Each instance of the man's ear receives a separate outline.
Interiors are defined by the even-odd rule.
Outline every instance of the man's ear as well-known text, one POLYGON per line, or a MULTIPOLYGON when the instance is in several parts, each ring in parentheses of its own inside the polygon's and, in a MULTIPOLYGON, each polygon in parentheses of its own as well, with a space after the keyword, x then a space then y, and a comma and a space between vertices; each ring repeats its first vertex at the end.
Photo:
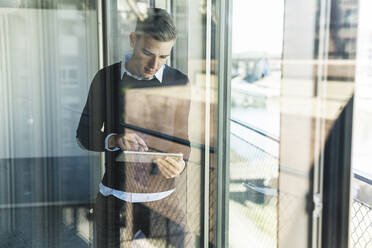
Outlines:
POLYGON ((135 46, 136 40, 136 36, 135 32, 131 32, 129 36, 130 40, 130 44, 131 48, 134 48, 135 46))

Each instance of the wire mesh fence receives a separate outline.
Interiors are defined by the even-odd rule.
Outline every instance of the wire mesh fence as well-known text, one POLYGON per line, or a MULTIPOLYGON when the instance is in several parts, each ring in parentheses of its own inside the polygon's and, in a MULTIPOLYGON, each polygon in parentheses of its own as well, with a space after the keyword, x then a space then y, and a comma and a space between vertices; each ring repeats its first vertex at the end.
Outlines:
MULTIPOLYGON (((278 194, 277 189, 278 185, 278 157, 275 153, 276 149, 271 149, 268 146, 263 148, 256 145, 256 142, 249 142, 244 129, 235 126, 230 139, 231 144, 230 159, 230 181, 229 185, 230 189, 229 213, 229 247, 256 247, 269 248, 276 247, 277 240, 277 212, 278 194)), ((274 146, 278 146, 277 142, 274 146)))
POLYGON ((372 193, 372 184, 364 183, 357 179, 353 179, 355 180, 354 187, 361 189, 354 197, 352 203, 350 229, 351 235, 350 233, 352 248, 372 248, 372 207, 370 204, 371 199, 370 196, 372 193))
MULTIPOLYGON (((251 245, 257 241, 257 245, 252 247, 276 247, 277 229, 285 229, 285 220, 286 216, 281 216, 281 224, 277 226, 278 187, 277 183, 278 177, 278 159, 273 153, 259 147, 243 138, 240 132, 239 136, 232 133, 231 140, 230 171, 230 247, 240 247, 244 245, 239 237, 244 233, 245 237, 244 240, 248 240, 251 245), (247 236, 249 232, 250 237, 247 236)), ((351 207, 350 237, 351 239, 350 243, 352 248, 372 248, 372 185, 370 181, 364 181, 359 178, 354 178, 353 191, 358 191, 354 196, 351 207)), ((281 206, 293 205, 295 201, 290 195, 285 195, 285 197, 281 197, 281 206)))

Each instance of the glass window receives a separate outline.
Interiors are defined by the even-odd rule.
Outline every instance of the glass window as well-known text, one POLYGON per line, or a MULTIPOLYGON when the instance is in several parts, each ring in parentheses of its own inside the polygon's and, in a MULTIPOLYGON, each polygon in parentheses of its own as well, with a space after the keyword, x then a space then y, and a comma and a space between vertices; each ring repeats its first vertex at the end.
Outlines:
POLYGON ((350 243, 352 247, 368 247, 372 241, 372 228, 371 224, 372 218, 372 204, 371 200, 372 192, 372 167, 370 166, 372 159, 369 149, 372 145, 372 134, 370 128, 372 121, 372 113, 370 107, 372 103, 371 92, 372 94, 371 76, 372 56, 372 43, 370 37, 372 31, 369 23, 371 18, 368 12, 372 7, 370 2, 362 0, 359 3, 359 8, 350 8, 346 13, 349 22, 358 27, 358 34, 356 54, 356 70, 353 123, 352 160, 353 171, 352 188, 351 192, 352 198, 350 209, 351 213, 350 222, 350 243))
POLYGON ((283 34, 284 1, 261 1, 257 2, 234 0, 232 12, 232 25, 231 110, 230 125, 231 131, 230 140, 229 223, 229 246, 234 247, 244 247, 250 245, 257 247, 275 247, 277 243, 278 195, 279 145, 280 121, 281 58, 282 54, 283 34))
POLYGON ((0 247, 81 247, 92 242, 93 226, 87 225, 91 216, 89 212, 98 190, 97 186, 100 179, 100 155, 81 150, 76 140, 76 131, 85 101, 84 97, 88 92, 90 81, 98 67, 97 14, 94 1, 84 1, 84 5, 77 1, 2 1, 0 5, 0 86, 0 136, 3 141, 0 150, 0 247))
MULTIPOLYGON (((207 42, 205 3, 198 1, 154 1, 149 3, 145 1, 110 1, 107 5, 108 18, 107 22, 108 64, 120 63, 123 67, 123 61, 127 61, 125 66, 129 71, 134 70, 131 63, 135 61, 146 70, 150 65, 145 61, 153 59, 165 65, 159 69, 165 68, 161 75, 156 75, 149 82, 137 83, 130 78, 131 85, 122 84, 123 101, 118 104, 123 107, 120 111, 120 124, 123 129, 119 132, 137 134, 147 145, 148 149, 153 152, 182 153, 186 163, 185 171, 175 181, 175 192, 167 198, 161 200, 157 203, 143 203, 145 211, 150 212, 144 221, 148 221, 150 225, 148 230, 138 226, 138 216, 136 203, 123 213, 128 221, 123 230, 124 237, 128 236, 128 242, 141 242, 131 233, 141 232, 146 238, 147 242, 155 247, 184 247, 204 247, 205 231, 204 221, 209 221, 209 216, 205 206, 209 193, 205 188, 205 184, 214 185, 205 180, 206 174, 210 173, 209 167, 213 162, 213 151, 210 155, 205 151, 213 150, 215 136, 215 130, 212 125, 215 119, 216 104, 215 100, 217 78, 216 71, 212 72, 210 64, 208 69, 207 62, 206 47, 207 42), (171 50, 156 50, 154 46, 140 46, 138 51, 134 39, 142 39, 138 36, 131 37, 136 30, 137 19, 146 18, 146 10, 152 3, 154 7, 165 9, 172 16, 177 32, 177 39, 171 50), (174 230, 180 231, 180 238, 175 237, 174 230), (167 55, 163 60, 162 55, 167 55)), ((167 191, 170 187, 163 176, 162 167, 149 169, 155 174, 147 185, 142 185, 143 190, 162 191, 167 191)), ((126 187, 134 187, 136 183, 127 180, 126 187)), ((127 166, 126 174, 135 173, 135 169, 131 169, 127 166)), ((211 234, 208 241, 214 242, 211 234)), ((132 155, 127 154, 127 160, 132 155)), ((211 230, 215 227, 210 226, 211 230)))
POLYGON ((369 13, 372 7, 368 0, 279 1, 275 0, 116 0, 104 1, 48 0, 44 1, 28 0, 0 1, 0 135, 2 142, 0 149, 0 247, 301 247, 371 247, 371 188, 372 178, 370 149, 372 145, 371 122, 371 33, 369 13))
POLYGON ((1 161, 0 199, 1 229, 0 247, 17 247, 24 241, 35 247, 80 247, 96 246, 148 244, 157 247, 204 247, 203 243, 214 243, 213 225, 205 225, 213 216, 213 211, 209 211, 209 185, 215 185, 207 180, 214 162, 216 94, 217 73, 211 62, 211 31, 206 35, 206 4, 198 1, 85 1, 9 1, 0 6, 1 60, 1 134, 5 143, 0 149, 1 161), (156 34, 148 30, 134 34, 138 20, 143 21, 150 16, 146 9, 150 7, 161 7, 173 18, 177 33, 177 41, 159 36, 173 34, 168 30, 156 34))

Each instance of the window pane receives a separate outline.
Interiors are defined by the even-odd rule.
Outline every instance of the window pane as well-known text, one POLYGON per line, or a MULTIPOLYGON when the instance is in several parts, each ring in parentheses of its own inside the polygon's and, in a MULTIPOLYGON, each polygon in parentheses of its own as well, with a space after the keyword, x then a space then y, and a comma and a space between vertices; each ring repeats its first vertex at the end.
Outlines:
POLYGON ((232 65, 231 97, 230 176, 229 243, 231 247, 242 247, 250 245, 254 247, 276 247, 277 239, 277 220, 279 149, 281 62, 283 38, 284 1, 250 1, 234 0, 232 16, 233 20, 232 31, 232 65))
MULTIPOLYGON (((177 178, 166 179, 160 164, 143 163, 142 171, 133 164, 133 154, 126 154, 123 158, 125 164, 121 164, 122 172, 111 173, 108 164, 102 183, 107 187, 110 183, 110 174, 123 173, 124 182, 121 191, 148 194, 176 190, 168 196, 157 201, 143 202, 140 212, 136 203, 123 203, 125 210, 119 211, 126 221, 126 225, 120 228, 120 237, 124 245, 143 243, 158 247, 204 247, 204 222, 209 220, 209 214, 204 210, 209 208, 204 206, 209 194, 205 189, 205 184, 214 185, 205 180, 205 174, 213 173, 215 128, 212 124, 215 120, 217 70, 207 68, 207 60, 206 49, 214 49, 206 42, 206 9, 205 2, 195 1, 117 1, 107 2, 106 10, 107 16, 107 47, 108 62, 105 68, 111 68, 115 71, 120 70, 119 88, 112 89, 118 100, 110 107, 113 114, 119 121, 115 121, 115 133, 133 134, 141 138, 151 152, 170 153, 182 153, 186 166, 184 170, 177 178), (165 38, 136 33, 137 20, 149 16, 147 9, 151 3, 166 10, 173 19, 177 38, 175 44, 168 44, 165 38), (154 68, 162 72, 153 74, 147 70, 154 68), (124 66, 125 74, 121 74, 124 66), (144 214, 140 219, 141 210, 144 214), (205 152, 211 150, 211 155, 205 152), (117 110, 112 110, 117 106, 117 110)), ((105 74, 103 82, 111 82, 111 74, 105 74)), ((97 221, 97 236, 102 229, 97 221)), ((209 242, 214 242, 214 237, 210 234, 209 242)), ((106 225, 116 231, 115 226, 106 225)), ((210 225, 211 233, 214 227, 210 225)))
POLYGON ((0 67, 0 135, 2 142, 0 150, 0 247, 87 247, 92 241, 93 226, 89 224, 91 206, 97 192, 96 186, 100 178, 99 154, 90 153, 81 149, 76 142, 76 130, 85 101, 82 96, 87 94, 90 81, 98 67, 97 26, 97 16, 94 1, 85 1, 84 5, 77 1, 15 1, 2 1, 0 8, 0 52, 1 56, 0 67))
POLYGON ((350 243, 352 247, 368 247, 372 241, 372 170, 371 164, 372 160, 370 149, 372 146, 372 131, 371 133, 372 115, 371 109, 372 103, 372 86, 371 82, 372 50, 372 43, 370 37, 372 31, 370 23, 371 19, 368 10, 372 9, 370 1, 360 0, 358 9, 352 9, 348 10, 347 15, 353 24, 358 24, 358 41, 356 53, 356 68, 355 97, 353 119, 353 138, 352 163, 354 176, 352 183, 352 202, 350 208, 351 213, 350 224, 350 243))

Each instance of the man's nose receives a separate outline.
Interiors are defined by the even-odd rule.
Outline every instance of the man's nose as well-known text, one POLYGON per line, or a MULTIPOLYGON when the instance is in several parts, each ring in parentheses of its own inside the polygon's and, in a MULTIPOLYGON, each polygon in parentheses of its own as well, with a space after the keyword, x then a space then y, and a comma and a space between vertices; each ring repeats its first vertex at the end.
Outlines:
POLYGON ((152 67, 150 68, 155 69, 157 66, 158 62, 158 58, 154 56, 150 61, 149 67, 152 67))

